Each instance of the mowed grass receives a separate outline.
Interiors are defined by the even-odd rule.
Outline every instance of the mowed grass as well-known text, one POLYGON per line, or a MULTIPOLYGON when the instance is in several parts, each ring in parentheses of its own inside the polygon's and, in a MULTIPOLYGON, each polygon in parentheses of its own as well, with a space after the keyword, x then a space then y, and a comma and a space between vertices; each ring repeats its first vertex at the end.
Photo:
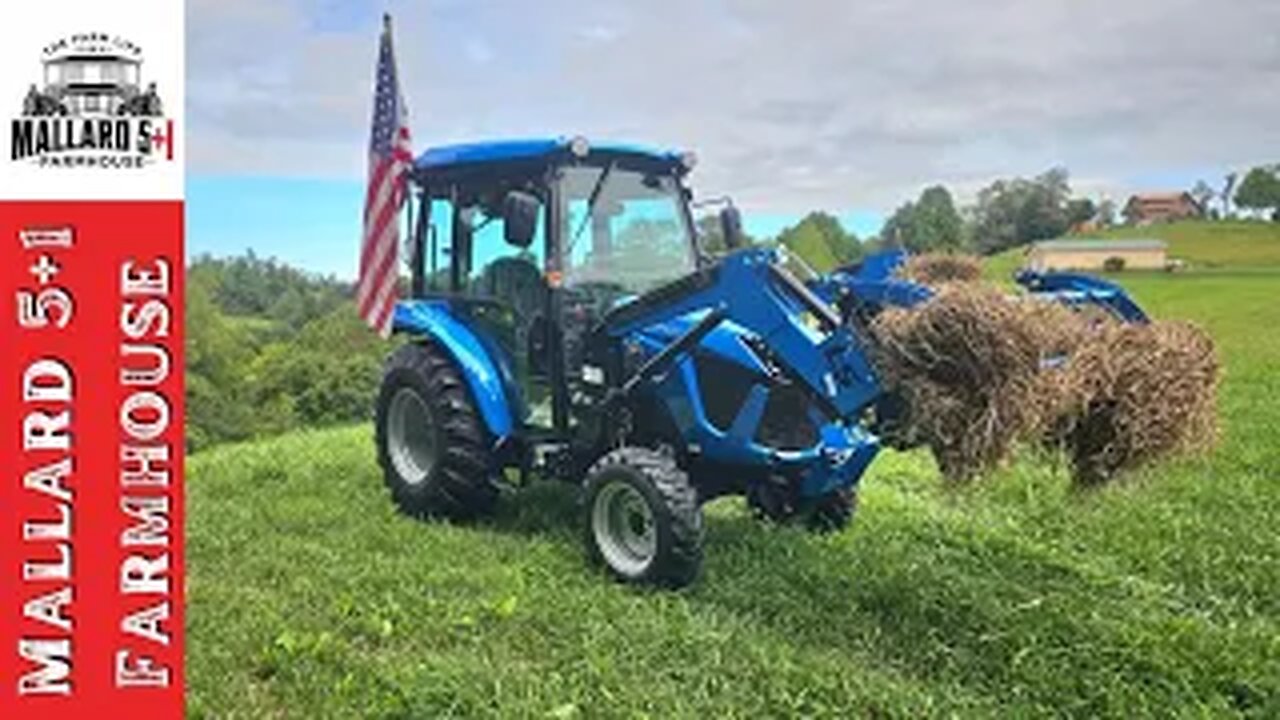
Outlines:
POLYGON ((1205 268, 1228 267, 1259 267, 1280 268, 1280 223, 1257 220, 1238 220, 1234 221, 1185 221, 1134 228, 1114 226, 1096 235, 1103 238, 1150 238, 1164 240, 1168 245, 1169 257, 1182 259, 1196 267, 1205 268))
POLYGON ((1099 491, 1075 492, 1062 468, 1028 458, 966 489, 946 489, 926 453, 884 453, 864 480, 861 512, 848 532, 824 538, 756 523, 736 500, 710 507, 705 575, 697 586, 679 593, 640 591, 615 584, 585 564, 574 496, 569 486, 541 482, 504 498, 498 518, 474 528, 413 521, 396 514, 380 483, 368 426, 303 433, 265 442, 217 448, 191 458, 188 476, 188 708, 193 717, 557 718, 1043 716, 1280 716, 1280 284, 1280 274, 1257 272, 1123 276, 1143 304, 1157 316, 1191 318, 1210 328, 1225 359, 1223 444, 1213 456, 1154 467, 1099 491))

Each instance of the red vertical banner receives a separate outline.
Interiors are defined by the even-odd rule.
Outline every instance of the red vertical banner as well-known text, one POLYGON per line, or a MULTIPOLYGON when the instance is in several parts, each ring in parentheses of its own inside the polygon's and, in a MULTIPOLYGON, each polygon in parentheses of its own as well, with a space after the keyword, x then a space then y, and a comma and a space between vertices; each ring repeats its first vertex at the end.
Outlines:
POLYGON ((0 256, 0 718, 180 718, 183 713, 183 159, 183 5, 169 0, 49 0, 29 5, 0 24, 0 256))
POLYGON ((162 202, 0 203, 0 348, 0 445, 5 480, 0 516, 4 608, 0 639, 4 717, 96 717, 105 708, 121 708, 134 717, 180 717, 182 710, 183 609, 182 476, 183 434, 182 203, 162 202))

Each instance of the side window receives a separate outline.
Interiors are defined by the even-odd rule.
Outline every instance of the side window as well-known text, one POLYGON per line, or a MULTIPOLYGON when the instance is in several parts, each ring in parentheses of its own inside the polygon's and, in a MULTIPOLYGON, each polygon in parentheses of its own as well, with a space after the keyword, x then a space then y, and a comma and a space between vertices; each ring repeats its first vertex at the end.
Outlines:
POLYGON ((519 307, 533 300, 544 281, 546 250, 545 230, 546 208, 539 208, 535 234, 526 248, 506 242, 506 221, 502 215, 502 204, 489 197, 464 196, 456 204, 448 198, 435 198, 430 204, 429 224, 425 241, 427 289, 434 292, 451 292, 451 264, 456 260, 459 266, 460 293, 497 299, 519 307))
POLYGON ((453 245, 452 238, 452 228, 453 206, 450 200, 438 198, 430 201, 429 206, 430 214, 424 242, 426 280, 425 285, 428 292, 446 292, 450 290, 450 258, 453 245))
POLYGON ((470 261, 466 264, 465 290, 468 294, 500 300, 523 311, 540 300, 538 294, 545 286, 543 275, 547 258, 547 242, 544 229, 546 210, 540 208, 538 224, 529 247, 521 247, 507 242, 507 225, 502 216, 502 208, 477 204, 462 207, 462 222, 470 229, 471 239, 470 261))

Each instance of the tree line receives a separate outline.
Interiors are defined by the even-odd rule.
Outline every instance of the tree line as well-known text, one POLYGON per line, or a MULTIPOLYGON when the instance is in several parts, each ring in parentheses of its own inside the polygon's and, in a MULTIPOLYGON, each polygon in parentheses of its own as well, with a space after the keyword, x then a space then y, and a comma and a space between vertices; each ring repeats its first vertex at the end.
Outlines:
MULTIPOLYGON (((1056 238, 1078 228, 1105 228, 1121 221, 1116 203, 1106 198, 1099 201, 1073 195, 1066 168, 1056 167, 1030 178, 1017 177, 997 179, 979 190, 971 206, 959 207, 947 187, 939 184, 925 188, 918 197, 901 204, 886 221, 879 235, 859 240, 828 213, 814 211, 773 239, 750 239, 757 243, 776 243, 789 247, 820 271, 845 264, 865 253, 884 247, 899 247, 914 252, 972 252, 987 255, 1041 240, 1056 238)), ((1239 209, 1280 222, 1280 163, 1251 168, 1238 183, 1236 173, 1227 174, 1221 191, 1215 190, 1202 179, 1188 191, 1206 219, 1231 218, 1239 209)), ((720 233, 710 217, 698 222, 704 238, 710 238, 714 248, 720 233)))
POLYGON ((979 190, 972 206, 957 208, 950 193, 944 186, 936 185, 925 189, 917 200, 904 203, 890 216, 881 234, 881 242, 916 252, 965 250, 985 254, 991 254, 1036 241, 1058 237, 1083 223, 1090 222, 1101 227, 1115 223, 1116 208, 1109 199, 1098 202, 1086 197, 1074 197, 1070 186, 1068 170, 1056 166, 1032 178, 1015 177, 998 179, 979 190))
POLYGON ((367 419, 380 376, 381 364, 390 347, 360 321, 354 308, 351 284, 309 274, 272 259, 260 259, 250 251, 246 256, 230 258, 198 257, 189 264, 186 295, 186 433, 188 449, 196 450, 215 443, 248 439, 301 428, 367 419))
MULTIPOLYGON (((864 254, 888 247, 899 247, 913 252, 950 251, 970 251, 988 254, 1037 240, 1060 236, 1076 223, 1104 216, 1112 223, 1116 210, 1109 201, 1095 204, 1090 198, 1072 198, 1066 169, 1055 168, 1031 179, 1017 178, 997 180, 980 191, 972 207, 958 208, 949 189, 937 184, 924 189, 916 199, 901 204, 887 220, 878 236, 863 238, 844 228, 836 217, 824 211, 813 211, 771 238, 744 237, 749 244, 784 246, 816 270, 825 271, 857 261, 864 254)), ((710 215, 700 218, 697 223, 703 248, 714 254, 726 250, 716 216, 710 215)))

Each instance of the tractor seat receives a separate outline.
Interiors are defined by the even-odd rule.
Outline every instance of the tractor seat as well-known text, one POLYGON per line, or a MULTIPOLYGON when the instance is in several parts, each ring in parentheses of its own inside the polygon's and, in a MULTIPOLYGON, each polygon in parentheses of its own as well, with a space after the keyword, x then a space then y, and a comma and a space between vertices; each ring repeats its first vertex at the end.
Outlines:
POLYGON ((484 268, 481 275, 481 285, 485 294, 510 306, 516 315, 526 320, 541 312, 545 305, 549 292, 549 288, 541 272, 532 260, 521 257, 504 257, 495 259, 484 268))

